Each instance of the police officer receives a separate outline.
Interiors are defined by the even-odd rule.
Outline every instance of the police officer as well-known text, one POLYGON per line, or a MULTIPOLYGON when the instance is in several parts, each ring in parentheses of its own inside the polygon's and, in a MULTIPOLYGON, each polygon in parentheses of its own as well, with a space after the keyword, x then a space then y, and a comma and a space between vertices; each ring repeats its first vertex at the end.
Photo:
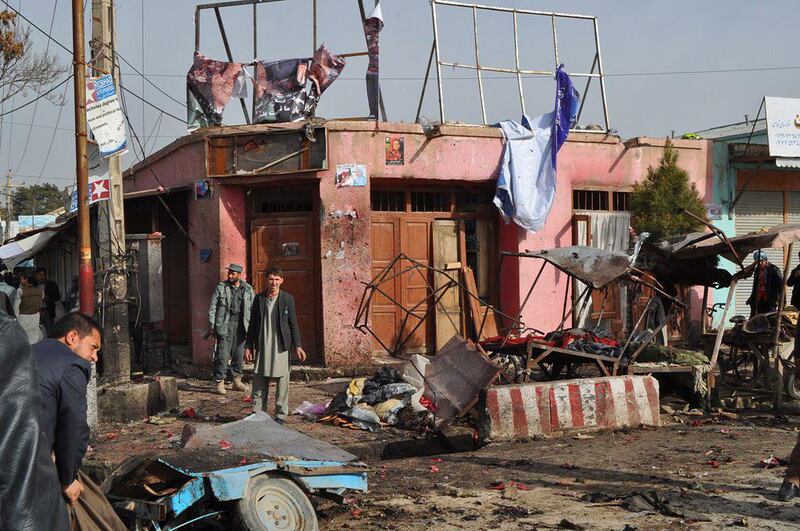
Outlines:
POLYGON ((228 266, 227 278, 216 286, 211 300, 208 317, 208 321, 212 336, 216 338, 216 345, 213 368, 215 392, 221 395, 226 395, 225 383, 226 373, 232 374, 233 390, 246 391, 246 387, 242 382, 244 348, 254 296, 254 289, 241 278, 242 266, 233 263, 228 266))

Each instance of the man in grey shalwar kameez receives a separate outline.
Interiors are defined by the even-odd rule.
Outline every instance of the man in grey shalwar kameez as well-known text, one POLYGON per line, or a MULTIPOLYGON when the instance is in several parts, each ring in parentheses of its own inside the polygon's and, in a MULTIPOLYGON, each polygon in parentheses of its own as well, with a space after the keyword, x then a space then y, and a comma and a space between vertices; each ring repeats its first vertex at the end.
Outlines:
POLYGON ((265 272, 267 288, 256 296, 253 302, 245 349, 245 360, 251 362, 255 359, 254 379, 252 387, 253 411, 268 411, 269 380, 276 380, 275 419, 282 423, 288 414, 289 360, 289 351, 295 351, 300 361, 305 361, 306 355, 302 348, 293 295, 280 290, 283 280, 282 271, 277 267, 271 267, 265 272))

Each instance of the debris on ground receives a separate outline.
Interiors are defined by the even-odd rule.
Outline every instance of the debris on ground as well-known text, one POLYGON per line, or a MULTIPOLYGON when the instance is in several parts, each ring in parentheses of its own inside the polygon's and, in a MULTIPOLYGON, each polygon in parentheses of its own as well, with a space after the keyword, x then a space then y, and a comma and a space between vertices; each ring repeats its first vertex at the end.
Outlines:
POLYGON ((668 494, 664 495, 656 491, 649 491, 647 492, 634 492, 623 501, 622 506, 632 512, 643 513, 657 513, 667 516, 675 517, 693 521, 709 521, 710 519, 704 515, 693 511, 676 506, 672 496, 668 494))
POLYGON ((775 468, 781 466, 786 466, 789 464, 783 459, 778 458, 771 454, 769 457, 760 461, 760 465, 764 468, 768 469, 771 468, 775 468))

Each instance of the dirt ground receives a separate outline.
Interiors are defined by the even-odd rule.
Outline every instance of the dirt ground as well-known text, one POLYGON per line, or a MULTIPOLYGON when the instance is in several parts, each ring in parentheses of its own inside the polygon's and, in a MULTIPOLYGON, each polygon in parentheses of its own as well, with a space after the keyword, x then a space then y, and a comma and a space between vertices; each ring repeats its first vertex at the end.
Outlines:
MULTIPOLYGON (((322 529, 627 529, 717 529, 730 526, 757 529, 800 529, 800 503, 780 503, 774 497, 786 468, 766 469, 758 462, 772 455, 786 457, 797 438, 800 416, 778 417, 767 411, 743 411, 738 418, 662 414, 663 428, 559 436, 521 442, 492 444, 472 452, 388 460, 370 460, 369 492, 349 497, 345 506, 320 501, 318 512, 322 529), (656 507, 642 504, 643 499, 668 501, 656 507)), ((164 456, 176 451, 171 445, 188 419, 166 414, 167 424, 153 424, 143 421, 103 426, 92 441, 86 464, 100 475, 131 455, 154 452, 164 456)), ((243 393, 230 392, 224 398, 210 393, 207 381, 181 380, 179 384, 181 410, 193 408, 197 416, 192 422, 226 422, 246 416, 251 408, 243 393)), ((341 446, 412 437, 408 431, 386 428, 374 434, 308 422, 294 415, 288 423, 291 427, 341 446)), ((293 410, 301 401, 325 402, 344 382, 291 384, 290 405, 293 410)))

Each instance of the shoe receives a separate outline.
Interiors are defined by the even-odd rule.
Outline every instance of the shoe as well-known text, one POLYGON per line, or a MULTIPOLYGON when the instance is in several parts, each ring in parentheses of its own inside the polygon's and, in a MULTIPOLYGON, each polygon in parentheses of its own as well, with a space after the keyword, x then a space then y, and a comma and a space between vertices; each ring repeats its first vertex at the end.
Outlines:
POLYGON ((215 393, 221 395, 226 395, 227 393, 224 380, 221 380, 215 383, 215 393))
POLYGON ((799 495, 800 495, 800 487, 793 483, 788 480, 784 480, 778 492, 778 497, 780 501, 786 502, 799 495))
POLYGON ((242 378, 240 377, 234 377, 233 380, 232 389, 236 391, 245 391, 247 390, 247 386, 242 382, 242 378))

